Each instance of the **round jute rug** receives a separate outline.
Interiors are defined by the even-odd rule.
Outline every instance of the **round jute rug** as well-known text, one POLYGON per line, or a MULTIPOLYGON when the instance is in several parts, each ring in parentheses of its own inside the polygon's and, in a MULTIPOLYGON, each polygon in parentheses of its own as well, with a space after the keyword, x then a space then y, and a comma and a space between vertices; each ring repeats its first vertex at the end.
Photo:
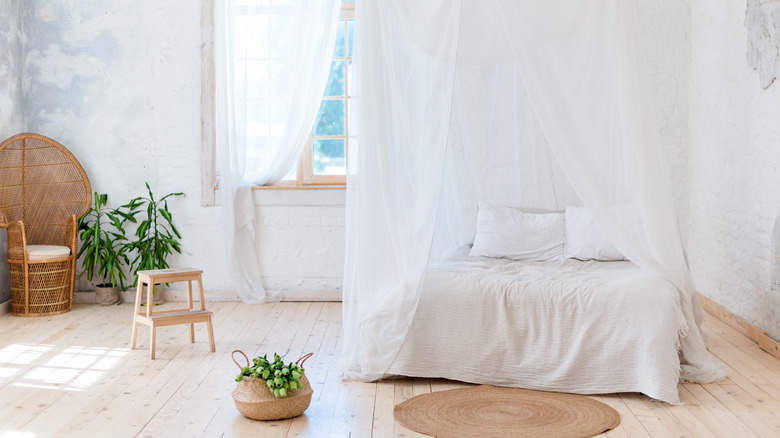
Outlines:
POLYGON ((591 437, 617 427, 620 422, 619 414, 609 406, 585 396, 483 385, 474 387, 437 392, 416 396, 395 406, 394 417, 403 426, 416 432, 442 438, 477 437, 534 437, 579 438, 591 437))

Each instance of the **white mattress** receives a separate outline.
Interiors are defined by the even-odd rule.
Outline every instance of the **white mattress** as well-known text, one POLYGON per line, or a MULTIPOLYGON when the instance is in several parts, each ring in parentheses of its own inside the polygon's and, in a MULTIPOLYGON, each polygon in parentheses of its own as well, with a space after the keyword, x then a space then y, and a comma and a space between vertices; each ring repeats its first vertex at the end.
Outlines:
POLYGON ((678 338, 687 326, 679 305, 679 294, 669 282, 640 269, 629 262, 605 262, 566 260, 559 262, 518 262, 499 259, 468 258, 430 267, 416 314, 400 352, 388 370, 391 375, 445 378, 474 383, 586 394, 626 392, 640 392, 662 401, 679 404, 677 387, 680 373, 678 338))

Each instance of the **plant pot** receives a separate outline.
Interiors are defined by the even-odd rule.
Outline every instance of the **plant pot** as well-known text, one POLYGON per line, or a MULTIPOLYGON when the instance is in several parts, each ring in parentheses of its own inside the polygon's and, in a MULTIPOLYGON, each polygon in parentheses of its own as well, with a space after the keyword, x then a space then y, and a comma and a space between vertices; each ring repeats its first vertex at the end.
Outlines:
POLYGON ((100 284, 95 286, 95 299, 96 303, 102 306, 106 306, 110 305, 119 304, 121 300, 115 287, 114 287, 109 284, 100 284))

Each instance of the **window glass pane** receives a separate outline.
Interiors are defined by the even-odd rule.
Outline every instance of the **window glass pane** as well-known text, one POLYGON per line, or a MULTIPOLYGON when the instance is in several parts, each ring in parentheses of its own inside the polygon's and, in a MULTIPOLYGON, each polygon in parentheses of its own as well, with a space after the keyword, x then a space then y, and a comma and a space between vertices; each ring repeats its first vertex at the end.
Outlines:
POLYGON ((347 21, 348 33, 348 56, 352 57, 353 53, 353 49, 354 27, 354 20, 349 20, 347 21))
POLYGON ((316 119, 313 135, 317 136, 340 135, 345 135, 345 105, 343 100, 323 100, 316 119))
POLYGON ((294 73, 295 69, 294 62, 282 60, 274 60, 270 62, 271 72, 271 86, 270 93, 271 97, 278 97, 278 92, 274 94, 274 90, 289 90, 294 88, 294 73))
POLYGON ((344 48, 345 36, 344 32, 345 32, 344 20, 340 20, 337 29, 337 33, 333 56, 336 57, 343 57, 345 52, 344 48))
POLYGON ((271 136, 278 137, 282 137, 284 132, 284 128, 291 105, 291 100, 278 100, 276 101, 271 101, 269 118, 271 123, 270 130, 271 136))
POLYGON ((347 95, 350 96, 352 95, 350 88, 353 86, 352 77, 353 64, 351 59, 350 59, 347 64, 347 82, 348 84, 347 95))
POLYGON ((267 56, 267 42, 263 30, 267 28, 268 18, 258 15, 237 15, 237 25, 235 30, 236 46, 235 57, 258 58, 267 56))
POLYGON ((248 61, 245 63, 236 63, 237 72, 241 72, 240 68, 246 65, 247 96, 249 99, 256 98, 268 98, 269 96, 268 90, 269 86, 268 77, 269 63, 266 61, 248 61))
POLYGON ((245 165, 246 169, 254 171, 259 170, 267 161, 269 154, 269 148, 276 146, 269 143, 269 138, 263 137, 258 137, 248 136, 246 140, 247 141, 245 165))
POLYGON ((235 19, 234 41, 235 45, 235 56, 241 58, 243 57, 247 50, 246 30, 249 17, 245 15, 237 15, 235 19))
POLYGON ((344 175, 346 172, 345 149, 345 140, 341 139, 315 139, 312 143, 312 170, 315 175, 344 175))
POLYGON ((328 81, 324 95, 327 96, 345 96, 345 84, 344 61, 332 61, 330 72, 328 77, 328 81))
POLYGON ((269 122, 268 118, 270 101, 263 99, 252 99, 247 106, 247 136, 264 136, 269 135, 269 122))
MULTIPOLYGON (((270 15, 270 35, 290 35, 295 27, 296 23, 295 16, 291 15, 270 15)), ((281 38, 277 37, 269 41, 268 48, 271 57, 288 57, 295 51, 295 41, 290 38, 281 38)))

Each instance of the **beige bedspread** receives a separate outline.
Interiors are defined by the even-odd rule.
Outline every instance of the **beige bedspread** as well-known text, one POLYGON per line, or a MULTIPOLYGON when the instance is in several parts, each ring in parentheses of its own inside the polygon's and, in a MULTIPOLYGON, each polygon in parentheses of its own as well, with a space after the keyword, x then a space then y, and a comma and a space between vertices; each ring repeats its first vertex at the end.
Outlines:
POLYGON ((669 403, 679 403, 677 388, 679 373, 678 338, 687 325, 679 306, 679 294, 670 283, 627 262, 583 262, 569 259, 559 262, 517 262, 500 259, 467 258, 429 267, 418 309, 401 350, 387 372, 392 375, 447 378, 466 382, 585 394, 639 392, 669 403))

